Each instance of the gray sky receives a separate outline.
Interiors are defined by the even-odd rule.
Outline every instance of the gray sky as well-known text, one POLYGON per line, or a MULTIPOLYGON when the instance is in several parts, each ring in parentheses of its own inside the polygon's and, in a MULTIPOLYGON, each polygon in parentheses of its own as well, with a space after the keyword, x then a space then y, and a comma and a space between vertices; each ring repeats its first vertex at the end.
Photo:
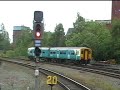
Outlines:
POLYGON ((45 31, 49 31, 53 32, 56 25, 56 24, 61 23, 62 23, 66 33, 68 29, 69 28, 73 27, 73 22, 75 22, 77 14, 77 12, 79 12, 81 16, 82 16, 87 19, 94 20, 110 20, 111 18, 111 6, 112 2, 110 1, 0 1, 0 23, 4 22, 5 28, 9 33, 9 36, 12 43, 13 37, 12 38, 13 32, 13 26, 19 26, 24 25, 30 27, 32 30, 33 28, 33 22, 32 24, 33 19, 34 11, 43 11, 44 16, 45 30, 45 31))

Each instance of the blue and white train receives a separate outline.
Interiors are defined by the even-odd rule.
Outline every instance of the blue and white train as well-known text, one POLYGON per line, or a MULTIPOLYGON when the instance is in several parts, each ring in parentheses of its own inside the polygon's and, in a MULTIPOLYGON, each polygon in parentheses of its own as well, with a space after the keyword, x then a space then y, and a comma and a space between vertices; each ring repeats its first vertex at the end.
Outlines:
MULTIPOLYGON (((89 64, 92 59, 92 50, 90 48, 84 47, 38 47, 41 49, 41 53, 39 57, 40 58, 41 58, 47 61, 63 62, 69 61, 71 62, 74 62, 80 64, 78 63, 83 64, 89 64)), ((32 60, 34 60, 35 55, 34 52, 35 48, 33 47, 29 48, 28 49, 28 58, 32 60)))

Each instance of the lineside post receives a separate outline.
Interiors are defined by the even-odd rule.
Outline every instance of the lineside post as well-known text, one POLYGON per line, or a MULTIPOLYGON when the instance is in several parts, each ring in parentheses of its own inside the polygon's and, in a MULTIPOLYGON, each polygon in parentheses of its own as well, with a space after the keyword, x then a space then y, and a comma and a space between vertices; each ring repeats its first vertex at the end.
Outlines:
POLYGON ((40 49, 42 41, 44 28, 43 19, 43 12, 41 11, 35 11, 34 14, 33 26, 33 30, 34 44, 35 48, 34 52, 35 58, 35 66, 36 64, 35 73, 35 90, 39 90, 39 68, 38 64, 40 60, 38 59, 40 59, 41 49, 40 49))

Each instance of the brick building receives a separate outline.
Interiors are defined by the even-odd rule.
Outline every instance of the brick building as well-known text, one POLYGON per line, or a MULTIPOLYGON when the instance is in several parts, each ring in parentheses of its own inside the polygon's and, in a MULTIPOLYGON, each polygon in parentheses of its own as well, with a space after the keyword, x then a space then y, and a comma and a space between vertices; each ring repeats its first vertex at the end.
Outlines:
POLYGON ((120 19, 120 1, 118 0, 114 0, 116 1, 112 1, 112 13, 111 18, 112 20, 116 18, 119 19, 120 19))
POLYGON ((14 46, 17 40, 20 36, 23 30, 28 30, 29 29, 30 31, 30 28, 25 26, 14 26, 13 29, 13 42, 14 46))

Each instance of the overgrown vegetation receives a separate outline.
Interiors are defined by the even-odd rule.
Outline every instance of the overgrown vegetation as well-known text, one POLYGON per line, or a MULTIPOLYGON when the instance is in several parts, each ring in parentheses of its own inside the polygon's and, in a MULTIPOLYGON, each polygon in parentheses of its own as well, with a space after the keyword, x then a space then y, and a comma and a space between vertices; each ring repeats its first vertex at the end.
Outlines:
POLYGON ((32 33, 30 29, 29 29, 22 31, 20 38, 19 36, 16 42, 13 46, 14 48, 13 49, 6 52, 6 55, 9 57, 27 57, 27 50, 28 48, 33 46, 33 42, 32 33))

